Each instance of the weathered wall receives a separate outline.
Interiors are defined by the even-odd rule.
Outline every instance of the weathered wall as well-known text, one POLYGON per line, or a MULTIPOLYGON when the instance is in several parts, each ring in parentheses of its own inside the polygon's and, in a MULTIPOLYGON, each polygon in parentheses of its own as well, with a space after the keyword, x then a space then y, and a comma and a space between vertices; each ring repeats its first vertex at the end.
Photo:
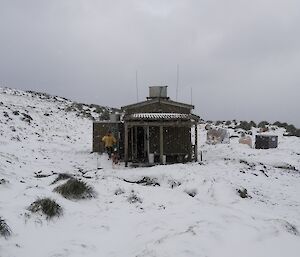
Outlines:
MULTIPOLYGON (((190 160, 192 152, 191 138, 191 134, 190 128, 186 127, 164 127, 164 131, 163 135, 164 139, 163 141, 164 145, 164 150, 163 154, 165 155, 169 155, 169 157, 167 156, 167 160, 175 160, 177 157, 177 155, 183 156, 184 155, 188 155, 190 160), (174 156, 174 158, 171 157, 174 156)), ((159 132, 159 127, 150 127, 149 131, 150 133, 150 152, 152 153, 159 154, 160 152, 159 141, 160 143, 159 132)))
POLYGON ((190 128, 184 127, 166 127, 164 130, 164 154, 177 154, 175 153, 182 154, 190 154, 191 148, 191 135, 190 128))
POLYGON ((102 142, 102 138, 106 135, 109 130, 112 131, 113 134, 117 140, 118 141, 119 151, 123 149, 122 147, 123 145, 123 137, 122 135, 123 127, 121 123, 111 122, 94 122, 93 125, 93 152, 98 152, 102 153, 105 152, 104 146, 102 142))

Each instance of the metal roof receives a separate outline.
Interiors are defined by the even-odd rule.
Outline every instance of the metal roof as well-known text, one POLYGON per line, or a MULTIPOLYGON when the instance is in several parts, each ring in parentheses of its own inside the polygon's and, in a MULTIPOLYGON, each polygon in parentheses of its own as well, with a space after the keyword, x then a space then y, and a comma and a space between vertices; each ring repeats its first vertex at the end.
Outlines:
POLYGON ((196 115, 192 114, 172 113, 133 113, 135 114, 125 115, 124 118, 126 120, 197 120, 200 118, 196 115))

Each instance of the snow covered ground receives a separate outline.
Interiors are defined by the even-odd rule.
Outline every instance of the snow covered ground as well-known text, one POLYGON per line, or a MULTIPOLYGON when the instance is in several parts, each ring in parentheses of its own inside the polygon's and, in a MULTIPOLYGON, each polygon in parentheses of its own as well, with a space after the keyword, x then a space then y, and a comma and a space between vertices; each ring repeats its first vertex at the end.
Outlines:
POLYGON ((205 128, 199 129, 199 134, 204 161, 202 164, 195 163, 160 166, 149 168, 126 168, 122 165, 113 166, 106 156, 101 156, 91 153, 92 131, 92 120, 79 116, 74 112, 65 110, 72 102, 59 98, 44 99, 40 96, 7 89, 0 89, 0 182, 0 216, 5 219, 13 232, 9 238, 0 237, 0 257, 26 256, 35 257, 81 256, 136 257, 148 256, 171 257, 205 256, 212 257, 256 256, 265 257, 300 256, 300 139, 295 137, 282 137, 283 131, 279 129, 275 131, 279 136, 279 145, 277 149, 257 150, 238 144, 236 137, 227 145, 205 145, 205 128), (56 177, 55 173, 70 173, 85 181, 95 189, 97 197, 93 199, 77 200, 68 200, 53 191, 55 185, 50 185, 56 177), (64 208, 62 217, 47 220, 44 216, 30 213, 27 209, 32 202, 41 197, 51 197, 64 208), (142 184, 128 183, 140 180, 145 177, 151 177, 160 186, 147 186, 142 184), (241 198, 237 190, 246 190, 250 198, 241 198), (103 169, 97 169, 97 162, 103 169), (50 175, 45 177, 37 175, 50 175))

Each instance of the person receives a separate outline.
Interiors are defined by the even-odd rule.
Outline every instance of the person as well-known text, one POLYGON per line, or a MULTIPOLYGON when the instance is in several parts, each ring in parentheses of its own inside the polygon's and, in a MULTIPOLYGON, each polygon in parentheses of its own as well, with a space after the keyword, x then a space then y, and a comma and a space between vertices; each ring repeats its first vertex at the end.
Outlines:
POLYGON ((113 145, 116 144, 117 141, 115 137, 113 136, 111 131, 107 131, 109 132, 102 138, 102 142, 104 143, 107 154, 108 154, 109 158, 111 158, 111 155, 113 151, 113 145))

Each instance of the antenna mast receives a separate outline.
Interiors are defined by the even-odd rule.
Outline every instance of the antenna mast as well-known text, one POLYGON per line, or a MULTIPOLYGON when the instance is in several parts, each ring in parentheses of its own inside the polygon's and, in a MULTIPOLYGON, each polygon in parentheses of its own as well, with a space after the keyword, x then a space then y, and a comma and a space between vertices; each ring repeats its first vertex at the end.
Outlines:
POLYGON ((138 72, 136 69, 136 91, 137 103, 139 98, 138 91, 138 72))
POLYGON ((176 102, 178 99, 178 94, 179 80, 179 64, 177 64, 177 77, 176 92, 176 102))

